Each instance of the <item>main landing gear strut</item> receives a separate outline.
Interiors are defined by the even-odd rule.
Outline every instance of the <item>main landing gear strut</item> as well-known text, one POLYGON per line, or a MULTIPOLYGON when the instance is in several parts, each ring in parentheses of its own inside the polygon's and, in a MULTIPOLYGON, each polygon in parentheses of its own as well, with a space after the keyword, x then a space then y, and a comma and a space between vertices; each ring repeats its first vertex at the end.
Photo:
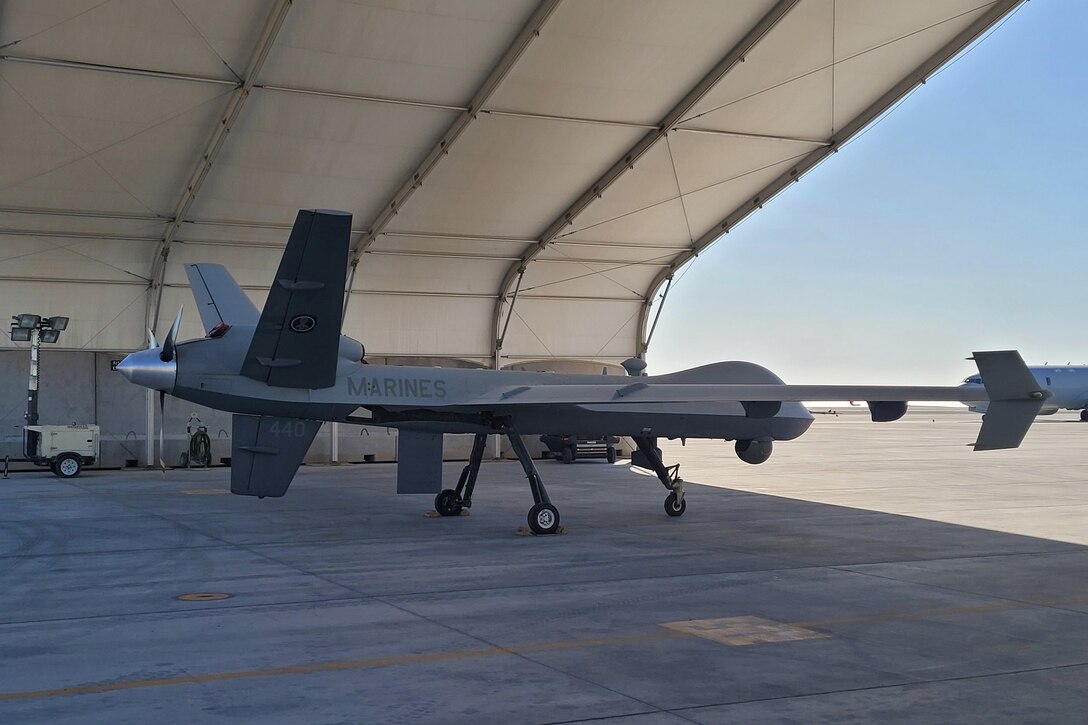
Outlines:
POLYGON ((471 499, 485 448, 487 438, 486 434, 476 433, 468 464, 462 470, 456 489, 445 489, 436 496, 435 503, 436 511, 443 516, 459 516, 464 508, 471 508, 472 503, 471 499))
POLYGON ((665 512, 670 516, 675 517, 682 516, 686 509, 686 501, 684 496, 683 481, 679 476, 679 464, 667 467, 663 464, 659 450, 649 436, 635 436, 633 439, 642 455, 649 463, 664 487, 670 491, 664 503, 665 512))
MULTIPOLYGON (((557 533, 559 526, 559 512, 550 501, 542 480, 518 432, 508 427, 505 432, 528 480, 530 489, 534 499, 534 504, 528 513, 528 526, 534 534, 540 535, 557 533)), ((472 494, 480 467, 488 434, 477 433, 475 437, 469 461, 462 471, 456 489, 447 489, 438 494, 435 500, 435 510, 443 516, 455 516, 460 514, 464 508, 470 508, 472 494)))

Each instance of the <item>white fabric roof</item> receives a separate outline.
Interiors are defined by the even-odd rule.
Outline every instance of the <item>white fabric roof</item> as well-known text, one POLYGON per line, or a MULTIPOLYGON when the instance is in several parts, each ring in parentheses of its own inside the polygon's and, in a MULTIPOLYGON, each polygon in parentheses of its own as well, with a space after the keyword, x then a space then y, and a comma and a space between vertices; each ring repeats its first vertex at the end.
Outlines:
MULTIPOLYGON (((340 208, 354 213, 354 262, 344 332, 363 341, 372 356, 457 357, 492 365, 547 357, 615 361, 643 352, 659 292, 678 268, 859 131, 1018 5, 1021 0, 731 0, 443 0, 289 2, 285 0, 7 0, 0 9, 0 306, 9 311, 71 316, 61 347, 114 350, 142 348, 148 324, 162 330, 180 304, 192 305, 182 265, 190 261, 223 262, 260 306, 297 208, 340 208)), ((196 314, 189 314, 182 336, 200 336, 196 314)))

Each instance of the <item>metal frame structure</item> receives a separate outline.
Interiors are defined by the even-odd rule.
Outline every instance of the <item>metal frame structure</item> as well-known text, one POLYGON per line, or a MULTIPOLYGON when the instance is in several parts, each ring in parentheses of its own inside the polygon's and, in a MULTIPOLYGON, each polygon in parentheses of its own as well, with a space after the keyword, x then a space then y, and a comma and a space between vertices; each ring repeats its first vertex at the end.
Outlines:
MULTIPOLYGON (((380 172, 380 186, 358 186, 368 197, 357 207, 344 314, 348 332, 369 321, 348 311, 353 300, 428 300, 470 305, 479 333, 469 345, 451 332, 427 349, 404 349, 392 338, 367 343, 391 356, 458 356, 492 365, 548 358, 610 362, 646 353, 668 286, 678 271, 755 210, 831 155, 1024 1, 1008 0, 919 4, 871 23, 865 4, 851 3, 848 10, 862 15, 844 23, 836 0, 753 0, 752 4, 684 6, 689 18, 661 3, 564 3, 560 0, 504 4, 501 19, 485 4, 462 7, 463 17, 401 15, 384 4, 353 10, 376 27, 389 23, 417 42, 381 52, 344 45, 307 49, 309 25, 349 11, 292 4, 292 0, 246 0, 238 6, 262 22, 238 23, 236 36, 216 35, 214 17, 192 18, 177 7, 203 46, 221 57, 220 73, 206 63, 153 63, 125 65, 104 48, 83 47, 62 58, 71 43, 33 44, 112 5, 44 19, 14 13, 0 32, 0 91, 6 83, 33 112, 92 159, 109 150, 82 143, 7 77, 9 68, 48 84, 54 73, 80 74, 116 85, 169 83, 224 94, 192 159, 171 207, 145 204, 145 212, 78 201, 88 195, 40 194, 19 179, 0 181, 0 238, 78 252, 80 245, 93 242, 111 273, 67 275, 43 265, 10 265, 2 278, 13 283, 147 287, 142 326, 157 328, 166 294, 184 286, 170 257, 180 244, 224 254, 277 257, 290 223, 284 214, 265 212, 255 192, 233 207, 219 185, 222 166, 254 164, 236 139, 271 133, 289 145, 298 131, 275 129, 268 103, 332 104, 313 123, 335 124, 362 111, 394 114, 374 142, 376 162, 396 151, 399 160, 380 172), (549 303, 582 305, 588 318, 601 309, 617 333, 597 351, 584 338, 552 350, 520 313, 549 303), (937 40, 909 65, 895 55, 880 56, 888 80, 855 83, 854 95, 866 101, 836 124, 834 95, 846 93, 835 71, 858 56, 928 36, 937 40), (804 80, 830 74, 831 132, 803 132, 759 120, 806 99, 804 80), (576 221, 596 229, 628 214, 648 216, 678 199, 688 229, 641 237, 575 231, 576 221), (684 179, 671 143, 704 144, 726 161, 732 148, 745 160, 731 178, 723 172, 700 184, 684 179), (527 181, 525 221, 515 229, 516 209, 502 215, 502 197, 486 198, 488 185, 472 178, 479 165, 481 173, 522 173, 527 181), (631 88, 619 59, 637 58, 639 53, 657 53, 670 74, 660 87, 631 88), (419 91, 413 84, 368 82, 371 76, 415 77, 415 64, 442 79, 456 76, 464 95, 419 91), (429 23, 493 49, 434 60, 429 23), (831 59, 779 73, 793 59, 793 44, 810 40, 828 45, 831 59), (498 208, 494 220, 477 223, 442 196, 464 180, 474 209, 498 208), (588 156, 575 170, 548 166, 547 144, 579 146, 588 156), (654 27, 664 17, 693 32, 726 16, 730 22, 689 42, 654 27), (396 260, 420 280, 404 283, 386 266, 378 277, 362 275, 364 254, 369 261, 396 260), (705 210, 694 229, 687 202, 701 194, 719 207, 712 226, 705 210), (744 108, 751 98, 770 99, 738 121, 715 120, 720 109, 744 108), (407 118, 424 118, 414 138, 396 127, 407 118), (580 58, 581 76, 560 68, 567 54, 580 58), (653 185, 674 185, 674 195, 640 196, 653 185), (377 69, 377 73, 337 72, 339 62, 377 69), (718 187, 741 190, 718 201, 705 190, 718 187), (142 264, 116 262, 117 247, 142 264), (849 37, 858 27, 872 35, 872 41, 849 37), (835 45, 851 42, 858 46, 849 56, 835 45), (232 70, 228 55, 245 64, 240 74, 232 70), (260 28, 247 42, 241 35, 246 27, 260 28), (655 172, 655 155, 672 163, 655 172), (427 216, 434 204, 452 209, 427 216), (434 275, 455 270, 453 282, 434 275), (630 100, 653 95, 654 105, 630 100), (315 67, 312 77, 292 69, 315 67), (821 30, 803 26, 818 17, 821 30)), ((715 156, 687 173, 700 179, 714 170, 715 156)), ((335 152, 314 173, 337 177, 335 152)), ((68 339, 94 341, 98 334, 80 333, 78 317, 68 339)), ((412 319, 426 329, 429 308, 419 308, 412 319)), ((243 287, 259 297, 268 287, 242 280, 243 287)), ((113 337, 139 344, 141 329, 113 337)), ((0 113, 0 127, 20 119, 0 113)))
MULTIPOLYGON (((503 279, 496 300, 494 319, 496 336, 493 353, 497 357, 503 346, 506 326, 499 332, 502 311, 515 278, 520 282, 527 268, 558 236, 563 229, 572 224, 575 218, 604 193, 624 174, 628 171, 655 145, 659 143, 696 104, 714 86, 739 63, 743 62, 745 55, 797 4, 798 0, 779 0, 733 48, 653 128, 615 162, 609 170, 580 195, 578 199, 547 227, 534 246, 516 263, 510 267, 503 279)), ((507 321, 513 313, 513 304, 517 294, 510 302, 507 321)))
MULTIPOLYGON (((645 306, 640 316, 639 330, 645 330, 654 294, 664 284, 672 279, 676 270, 691 261, 749 215, 823 161, 918 86, 926 82, 926 78, 997 23, 1020 4, 1020 0, 1006 0, 995 4, 991 9, 909 74, 819 147, 757 193, 750 201, 728 214, 713 228, 694 241, 690 251, 680 256, 670 267, 655 278, 648 289, 645 306)), ((652 334, 652 328, 640 342, 637 357, 642 357, 647 350, 652 334)))
POLYGON ((151 286, 148 302, 147 329, 155 329, 158 325, 162 298, 161 294, 171 247, 178 231, 185 220, 200 190, 252 91, 253 87, 292 5, 292 0, 276 0, 250 58, 240 83, 233 93, 222 118, 213 130, 207 145, 197 162, 192 176, 183 191, 154 258, 151 286))

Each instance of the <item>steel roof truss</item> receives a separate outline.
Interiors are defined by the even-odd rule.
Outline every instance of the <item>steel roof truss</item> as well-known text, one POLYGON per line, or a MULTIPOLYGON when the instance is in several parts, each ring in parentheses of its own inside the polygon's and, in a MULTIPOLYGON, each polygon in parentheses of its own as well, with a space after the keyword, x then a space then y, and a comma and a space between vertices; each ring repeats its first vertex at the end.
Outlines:
MULTIPOLYGON (((508 296, 510 287, 520 269, 533 261, 580 214, 622 176, 646 153, 664 138, 696 105, 713 88, 737 65, 744 61, 745 57, 797 4, 800 0, 779 0, 755 25, 662 119, 660 123, 645 135, 567 209, 547 227, 534 247, 518 262, 512 265, 504 277, 497 294, 492 323, 495 343, 493 351, 497 357, 502 349, 503 337, 498 334, 502 317, 502 310, 508 296)), ((507 312, 507 319, 513 312, 512 303, 507 312)))
POLYGON ((384 230, 414 192, 450 150, 459 138, 470 125, 528 47, 539 34, 541 29, 558 7, 561 0, 542 0, 511 44, 490 72, 470 102, 410 176, 403 183, 369 226, 370 231, 353 249, 350 261, 352 267, 356 266, 360 256, 384 230))
POLYGON ((171 245, 219 154, 234 124, 237 120, 251 92, 257 77, 266 60, 291 6, 292 0, 277 0, 269 15, 245 69, 242 82, 232 94, 222 119, 217 123, 189 181, 179 200, 173 217, 164 234, 153 262, 152 284, 149 293, 146 320, 148 329, 154 330, 157 326, 162 298, 162 289, 171 245))
MULTIPOLYGON (((839 130, 826 144, 806 155, 795 165, 775 179, 740 207, 734 210, 694 242, 690 250, 679 255, 670 268, 663 270, 652 280, 645 297, 646 301, 641 312, 638 329, 645 330, 654 292, 674 274, 677 269, 694 258, 745 218, 821 162, 918 86, 925 83, 926 78, 984 33, 1025 0, 1001 0, 967 27, 839 130)), ((645 354, 650 338, 641 339, 641 333, 636 354, 640 357, 645 354)))

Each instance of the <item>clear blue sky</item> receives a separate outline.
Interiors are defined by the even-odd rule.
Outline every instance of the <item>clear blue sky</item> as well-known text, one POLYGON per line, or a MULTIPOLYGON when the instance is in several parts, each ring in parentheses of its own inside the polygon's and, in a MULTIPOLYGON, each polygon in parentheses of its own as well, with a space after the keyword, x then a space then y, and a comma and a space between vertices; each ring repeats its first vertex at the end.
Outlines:
POLYGON ((974 370, 964 358, 974 350, 1017 348, 1029 363, 1088 363, 1088 233, 1085 228, 1088 188, 1088 3, 1079 0, 1031 0, 994 33, 930 81, 874 127, 752 216, 694 262, 673 288, 647 356, 651 375, 721 360, 748 360, 768 366, 790 383, 954 383, 974 370))

